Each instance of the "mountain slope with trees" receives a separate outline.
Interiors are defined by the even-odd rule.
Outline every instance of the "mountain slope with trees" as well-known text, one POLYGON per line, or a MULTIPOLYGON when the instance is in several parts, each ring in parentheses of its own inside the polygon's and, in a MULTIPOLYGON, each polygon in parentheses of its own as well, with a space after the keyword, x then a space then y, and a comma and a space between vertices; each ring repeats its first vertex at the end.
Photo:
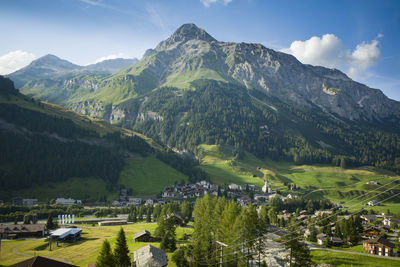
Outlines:
POLYGON ((161 147, 142 135, 107 124, 101 121, 82 116, 54 105, 36 101, 21 94, 15 89, 11 80, 0 76, 0 166, 0 182, 1 188, 6 188, 9 193, 16 190, 55 183, 61 183, 71 178, 81 178, 82 182, 86 179, 94 177, 101 179, 106 183, 108 191, 116 191, 120 175, 126 163, 125 159, 133 157, 154 157, 181 172, 192 180, 203 177, 202 171, 196 168, 196 163, 188 159, 184 160, 173 153, 168 153, 161 147))
POLYGON ((28 95, 63 105, 75 111, 142 133, 176 150, 197 153, 196 147, 201 144, 215 144, 231 146, 238 151, 246 150, 260 157, 269 157, 276 160, 289 160, 298 163, 324 163, 347 166, 372 165, 397 171, 400 169, 400 103, 388 98, 379 90, 370 88, 354 81, 338 70, 302 64, 292 56, 266 48, 259 44, 219 42, 194 24, 185 24, 166 40, 161 42, 155 49, 149 49, 140 61, 113 74, 84 75, 72 77, 63 84, 54 86, 54 81, 47 83, 43 78, 27 84, 21 90, 28 95))

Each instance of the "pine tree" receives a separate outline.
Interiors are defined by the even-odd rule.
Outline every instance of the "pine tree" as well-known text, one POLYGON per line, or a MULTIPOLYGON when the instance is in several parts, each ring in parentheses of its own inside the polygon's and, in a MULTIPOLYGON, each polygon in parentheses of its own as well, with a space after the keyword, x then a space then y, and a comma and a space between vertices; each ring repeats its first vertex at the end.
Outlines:
POLYGON ((116 244, 116 246, 114 250, 115 266, 122 267, 126 267, 131 265, 129 253, 129 249, 128 248, 124 231, 122 227, 118 233, 116 244))
POLYGON ((303 242, 299 237, 298 230, 295 226, 291 226, 289 230, 289 234, 286 237, 287 240, 285 242, 285 248, 291 250, 287 259, 286 258, 287 263, 288 261, 290 266, 295 267, 311 266, 311 258, 310 251, 306 243, 303 242))
POLYGON ((271 224, 276 225, 278 221, 278 219, 276 214, 273 208, 271 208, 268 212, 268 217, 271 224))
POLYGON ((190 220, 192 217, 192 209, 191 204, 187 201, 183 201, 180 207, 180 212, 185 223, 187 224, 190 220))
POLYGON ((316 242, 317 240, 317 232, 315 227, 313 225, 310 230, 310 236, 309 234, 308 240, 312 242, 316 242))
POLYGON ((96 261, 96 266, 99 267, 111 267, 115 266, 114 256, 113 255, 111 249, 110 244, 107 239, 103 241, 102 247, 96 261))
POLYGON ((151 222, 151 209, 150 206, 147 210, 146 215, 146 220, 147 222, 151 222))
POLYGON ((49 229, 54 229, 55 227, 55 223, 54 225, 53 219, 51 215, 51 213, 48 217, 47 223, 46 224, 46 228, 49 229))
POLYGON ((159 218, 157 227, 155 231, 156 236, 161 239, 160 248, 164 250, 169 252, 173 252, 176 248, 176 230, 175 223, 173 219, 174 218, 169 218, 166 216, 164 216, 159 218))

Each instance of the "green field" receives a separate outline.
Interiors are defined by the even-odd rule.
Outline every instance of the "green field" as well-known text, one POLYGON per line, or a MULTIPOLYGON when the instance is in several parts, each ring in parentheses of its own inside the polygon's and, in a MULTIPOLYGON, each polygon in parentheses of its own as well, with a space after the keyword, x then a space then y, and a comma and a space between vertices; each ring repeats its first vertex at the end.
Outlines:
POLYGON ((33 196, 37 197, 41 201, 46 201, 60 197, 78 199, 82 199, 91 202, 103 201, 105 196, 108 201, 110 201, 118 199, 118 191, 119 185, 123 185, 126 189, 132 189, 133 195, 154 195, 162 191, 164 187, 172 185, 175 182, 187 181, 187 177, 181 173, 157 159, 153 157, 145 157, 147 158, 129 159, 126 160, 126 164, 121 173, 118 183, 113 191, 108 191, 105 183, 102 179, 93 177, 85 178, 71 178, 63 182, 49 183, 31 188, 12 191, 0 189, 0 195, 4 198, 10 199, 15 196, 19 196, 29 198, 33 196))
POLYGON ((353 266, 374 267, 389 267, 400 266, 400 261, 393 260, 375 257, 363 256, 362 255, 350 254, 335 252, 319 250, 311 250, 312 260, 315 263, 325 263, 333 265, 339 267, 353 266))
MULTIPOLYGON (((81 240, 74 243, 62 243, 61 247, 57 247, 53 244, 53 250, 49 252, 48 243, 41 239, 10 241, 2 241, 1 247, 0 264, 6 266, 11 265, 34 256, 43 256, 66 261, 79 266, 86 266, 90 263, 95 262, 104 239, 108 239, 110 241, 112 248, 115 246, 116 236, 121 226, 111 226, 107 227, 81 227, 83 231, 81 240)), ((146 245, 150 244, 159 248, 159 243, 143 243, 141 242, 135 243, 132 238, 133 234, 145 229, 149 231, 153 234, 157 225, 153 222, 148 224, 132 224, 123 226, 127 239, 129 249, 131 253, 136 250, 146 245)), ((177 230, 177 238, 181 238, 184 233, 191 233, 193 228, 183 228, 179 227, 177 230)), ((168 266, 175 266, 170 259, 168 266)), ((168 257, 171 258, 171 253, 167 253, 168 257)))
POLYGON ((186 182, 188 178, 183 174, 174 169, 168 165, 153 157, 146 157, 148 158, 136 159, 130 159, 126 160, 127 163, 120 175, 119 184, 123 184, 127 188, 132 188, 134 195, 152 195, 161 192, 164 188, 182 180, 186 182))
MULTIPOLYGON (((273 190, 278 190, 284 195, 290 192, 284 183, 295 184, 301 188, 297 193, 315 199, 329 199, 335 202, 340 202, 351 211, 358 210, 363 207, 366 208, 363 204, 370 200, 382 200, 390 197, 390 193, 381 193, 386 189, 400 190, 400 177, 388 171, 378 169, 371 167, 364 167, 349 169, 324 165, 296 165, 286 162, 277 162, 267 159, 262 160, 257 158, 252 154, 246 153, 244 157, 240 159, 235 159, 233 155, 233 149, 214 145, 201 145, 198 147, 200 156, 201 168, 209 174, 212 182, 222 185, 232 183, 240 184, 251 183, 261 187, 264 180, 268 180, 273 190), (377 181, 380 185, 366 185, 367 181, 377 181)), ((385 212, 389 209, 393 212, 400 213, 400 207, 399 198, 394 198, 373 209, 380 212, 385 212)))

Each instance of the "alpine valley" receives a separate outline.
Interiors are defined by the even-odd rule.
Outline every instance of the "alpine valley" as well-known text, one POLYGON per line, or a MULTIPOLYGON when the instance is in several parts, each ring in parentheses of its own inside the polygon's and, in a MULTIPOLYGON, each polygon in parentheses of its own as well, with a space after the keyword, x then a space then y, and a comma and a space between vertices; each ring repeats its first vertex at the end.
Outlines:
MULTIPOLYGON (((201 170, 193 164, 191 171, 173 167, 175 178, 163 183, 161 187, 177 180, 208 176, 211 180, 220 184, 231 182, 246 183, 254 176, 254 183, 261 186, 266 178, 284 184, 282 166, 307 164, 359 169, 363 166, 374 166, 367 170, 378 176, 384 173, 391 175, 400 172, 400 102, 389 99, 379 90, 354 81, 339 70, 303 64, 293 56, 267 48, 260 44, 221 42, 216 40, 205 31, 192 24, 184 24, 170 37, 145 53, 141 60, 117 60, 81 67, 52 55, 45 56, 34 61, 28 66, 9 75, 21 93, 35 100, 16 93, 2 103, 2 132, 6 128, 14 133, 29 132, 28 138, 34 138, 33 129, 16 128, 3 116, 7 110, 18 109, 18 114, 26 104, 35 108, 27 108, 39 125, 43 109, 73 116, 62 123, 76 122, 70 131, 60 132, 42 128, 38 137, 50 139, 54 142, 69 142, 73 139, 89 149, 105 150, 126 139, 119 135, 109 142, 106 134, 92 135, 85 128, 97 127, 94 132, 111 131, 137 136, 145 144, 152 142, 140 158, 148 157, 158 161, 162 156, 153 156, 155 150, 164 155, 172 155, 171 150, 187 158, 199 160, 201 170), (231 177, 248 177, 238 181, 231 177), (224 168, 218 170, 218 164, 223 164, 224 168)), ((114 181, 120 181, 118 175, 135 156, 127 157, 138 150, 127 151, 120 146, 115 153, 107 154, 99 161, 94 157, 88 156, 88 165, 95 161, 104 168, 99 174, 93 173, 101 178, 110 163, 110 172, 116 168, 114 181), (113 155, 123 158, 120 162, 113 155)), ((82 177, 71 170, 65 177, 82 177)), ((60 123, 56 118, 49 125, 60 123)), ((145 194, 145 190, 136 193, 145 194)), ((7 170, 7 163, 2 170, 7 170)))

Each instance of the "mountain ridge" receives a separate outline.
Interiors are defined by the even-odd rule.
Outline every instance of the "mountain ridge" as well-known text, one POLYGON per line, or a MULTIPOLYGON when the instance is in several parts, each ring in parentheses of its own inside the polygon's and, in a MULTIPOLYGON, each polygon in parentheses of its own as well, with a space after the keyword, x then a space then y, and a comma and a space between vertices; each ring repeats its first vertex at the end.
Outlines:
POLYGON ((80 74, 111 74, 116 72, 122 68, 131 65, 137 61, 137 59, 127 59, 119 58, 106 60, 85 66, 82 66, 75 64, 51 54, 48 54, 32 61, 29 65, 6 76, 13 80, 17 88, 23 87, 28 81, 44 79, 51 79, 55 75, 65 75, 68 77, 80 74))
POLYGON ((300 162, 338 163, 342 157, 352 164, 371 164, 393 168, 400 157, 399 129, 400 121, 400 103, 386 97, 379 89, 373 89, 352 80, 339 70, 302 64, 294 56, 273 50, 258 44, 219 42, 194 24, 185 24, 172 35, 146 54, 140 61, 111 75, 90 75, 76 76, 60 81, 34 81, 21 89, 26 94, 60 104, 80 113, 103 119, 108 122, 141 132, 174 149, 196 153, 198 144, 225 144, 252 152, 261 157, 268 156, 273 158, 300 162))

